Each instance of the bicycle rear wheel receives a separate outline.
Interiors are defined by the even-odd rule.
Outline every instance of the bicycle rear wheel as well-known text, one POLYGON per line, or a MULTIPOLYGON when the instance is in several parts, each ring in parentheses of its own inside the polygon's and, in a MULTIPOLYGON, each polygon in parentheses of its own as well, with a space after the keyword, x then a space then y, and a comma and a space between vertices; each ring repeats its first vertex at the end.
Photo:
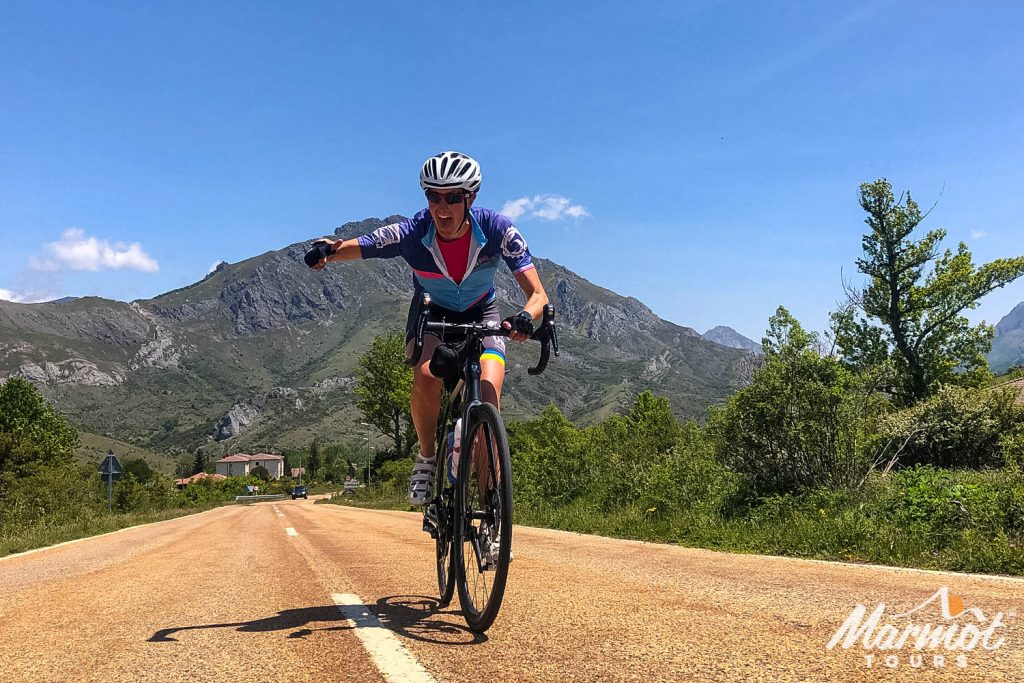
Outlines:
POLYGON ((481 633, 489 628, 497 616, 504 596, 511 553, 512 529, 512 490, 511 467, 506 431, 497 409, 485 403, 476 407, 471 414, 467 438, 462 444, 455 501, 455 523, 458 530, 455 547, 455 561, 459 572, 458 585, 463 614, 471 630, 481 633))

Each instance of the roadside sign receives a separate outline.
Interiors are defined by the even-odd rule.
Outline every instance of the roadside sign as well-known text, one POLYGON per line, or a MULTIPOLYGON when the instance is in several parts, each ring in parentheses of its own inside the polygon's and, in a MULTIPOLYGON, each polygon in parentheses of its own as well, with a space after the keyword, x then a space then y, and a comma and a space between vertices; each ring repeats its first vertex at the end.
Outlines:
POLYGON ((107 455, 101 464, 99 470, 103 481, 111 480, 116 482, 119 478, 123 471, 122 467, 114 454, 108 451, 107 455))
POLYGON ((101 464, 99 470, 102 480, 108 484, 108 511, 112 510, 112 485, 120 476, 123 470, 120 464, 112 451, 108 450, 107 456, 101 464))

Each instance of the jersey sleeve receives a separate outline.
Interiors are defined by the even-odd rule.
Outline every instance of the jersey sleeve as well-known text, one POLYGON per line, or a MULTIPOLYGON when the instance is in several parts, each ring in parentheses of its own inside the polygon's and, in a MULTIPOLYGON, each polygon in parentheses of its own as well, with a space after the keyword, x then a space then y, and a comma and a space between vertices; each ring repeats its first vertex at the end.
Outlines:
POLYGON ((384 226, 357 238, 363 259, 378 258, 392 258, 402 255, 402 242, 409 237, 412 230, 412 223, 409 219, 402 222, 384 226))
POLYGON ((520 232, 508 219, 504 219, 502 227, 502 238, 500 248, 503 259, 513 273, 521 272, 534 267, 531 254, 525 239, 520 232))

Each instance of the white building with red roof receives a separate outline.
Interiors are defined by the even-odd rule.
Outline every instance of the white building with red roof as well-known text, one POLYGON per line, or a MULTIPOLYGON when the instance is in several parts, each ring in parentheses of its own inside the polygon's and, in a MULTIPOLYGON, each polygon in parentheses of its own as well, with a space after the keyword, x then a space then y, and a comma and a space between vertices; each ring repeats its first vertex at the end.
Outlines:
POLYGON ((235 476, 248 476, 254 467, 261 465, 267 469, 272 479, 280 479, 284 474, 284 456, 261 453, 253 455, 243 454, 236 454, 224 457, 215 462, 217 474, 221 474, 228 477, 235 476))

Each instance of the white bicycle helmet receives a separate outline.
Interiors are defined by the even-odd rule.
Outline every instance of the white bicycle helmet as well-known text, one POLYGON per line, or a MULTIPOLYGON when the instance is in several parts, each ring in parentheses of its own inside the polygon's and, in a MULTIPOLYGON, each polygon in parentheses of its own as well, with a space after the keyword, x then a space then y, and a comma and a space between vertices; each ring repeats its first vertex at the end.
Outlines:
POLYGON ((467 155, 453 151, 445 151, 426 160, 421 170, 420 177, 420 184, 423 189, 449 189, 460 188, 472 194, 480 188, 482 177, 480 167, 476 161, 467 155))

